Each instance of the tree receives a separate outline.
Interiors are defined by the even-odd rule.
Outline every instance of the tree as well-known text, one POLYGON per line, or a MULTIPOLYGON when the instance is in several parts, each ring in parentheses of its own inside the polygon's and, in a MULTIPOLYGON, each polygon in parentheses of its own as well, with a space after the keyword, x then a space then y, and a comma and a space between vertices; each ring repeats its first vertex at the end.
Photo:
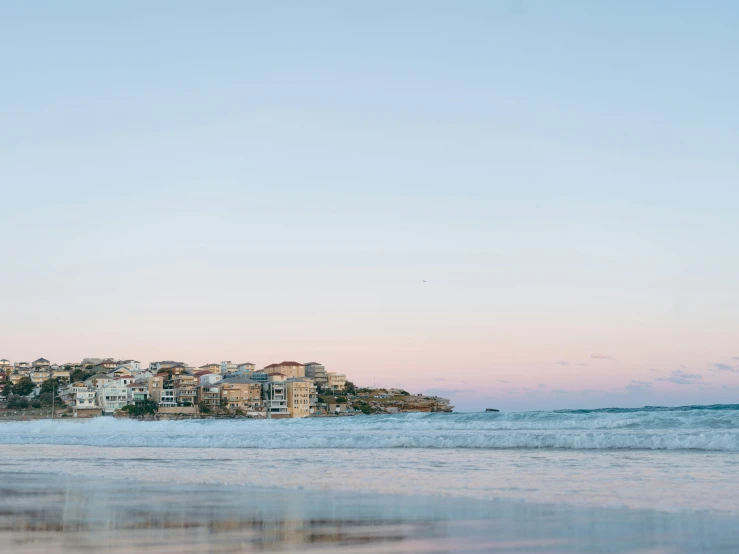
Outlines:
POLYGON ((41 393, 38 398, 38 401, 42 404, 40 405, 48 406, 52 406, 54 403, 53 394, 50 392, 44 392, 46 393, 41 393))
POLYGON ((356 394, 357 389, 354 383, 350 381, 346 381, 345 384, 345 392, 349 394, 356 394))
POLYGON ((12 388, 12 392, 17 395, 23 396, 27 396, 32 393, 35 388, 35 386, 30 378, 31 377, 23 376, 12 388))
POLYGON ((42 382, 40 389, 40 393, 52 393, 56 394, 59 390, 60 382, 59 378, 51 378, 42 382))

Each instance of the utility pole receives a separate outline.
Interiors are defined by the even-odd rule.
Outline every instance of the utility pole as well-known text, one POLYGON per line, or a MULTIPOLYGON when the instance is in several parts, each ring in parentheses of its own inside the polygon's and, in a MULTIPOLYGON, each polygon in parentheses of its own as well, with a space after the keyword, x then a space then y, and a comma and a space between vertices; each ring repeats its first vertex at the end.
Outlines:
POLYGON ((54 419, 55 405, 55 380, 52 385, 52 417, 50 418, 54 419))

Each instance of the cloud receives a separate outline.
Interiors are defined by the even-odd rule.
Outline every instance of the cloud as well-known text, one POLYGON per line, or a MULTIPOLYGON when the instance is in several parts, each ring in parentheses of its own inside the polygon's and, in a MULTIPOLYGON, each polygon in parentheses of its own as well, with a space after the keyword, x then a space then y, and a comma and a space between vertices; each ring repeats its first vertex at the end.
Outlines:
POLYGON ((739 360, 739 356, 735 356, 731 358, 734 360, 739 360))
POLYGON ((681 370, 675 370, 667 377, 661 377, 657 378, 657 381, 661 381, 670 382, 674 384, 682 385, 701 384, 698 382, 702 380, 702 376, 698 374, 690 374, 685 372, 681 370))
POLYGON ((715 363, 714 365, 713 363, 713 368, 720 371, 739 372, 739 367, 721 363, 715 363))
POLYGON ((553 389, 552 393, 553 392, 557 394, 569 394, 569 391, 564 390, 560 389, 553 389))
POLYGON ((546 389, 547 387, 547 385, 545 384, 539 384, 538 387, 540 389, 546 389))
POLYGON ((631 380, 631 382, 625 387, 627 391, 632 392, 641 392, 652 389, 652 382, 646 381, 635 380, 631 380))
POLYGON ((507 384, 511 382, 507 380, 503 380, 499 379, 496 381, 500 383, 507 384))
POLYGON ((730 385, 724 384, 722 387, 722 388, 727 390, 734 391, 739 390, 739 385, 730 385))
POLYGON ((594 354, 590 354, 590 358, 594 359, 603 360, 612 360, 613 358, 609 356, 603 355, 604 354, 592 353, 594 354))
POLYGON ((435 378, 432 380, 439 382, 445 382, 448 380, 445 378, 435 378))
POLYGON ((557 361, 556 364, 557 365, 567 366, 571 364, 567 361, 557 361))

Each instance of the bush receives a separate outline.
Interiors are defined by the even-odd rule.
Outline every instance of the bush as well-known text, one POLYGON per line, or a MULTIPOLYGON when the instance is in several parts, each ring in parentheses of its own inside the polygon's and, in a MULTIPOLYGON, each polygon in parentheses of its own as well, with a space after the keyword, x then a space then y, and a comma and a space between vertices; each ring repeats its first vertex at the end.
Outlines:
POLYGON ((42 404, 40 400, 37 399, 30 402, 30 407, 33 408, 41 408, 42 406, 42 404))
POLYGON ((25 409, 29 407, 29 403, 27 399, 17 395, 12 395, 8 398, 7 405, 8 409, 25 409))
POLYGON ((158 409, 158 405, 155 401, 149 400, 145 400, 137 404, 124 406, 122 410, 134 416, 141 416, 151 414, 155 414, 158 409))
POLYGON ((199 410, 201 414, 209 414, 213 411, 211 409, 208 405, 202 404, 199 405, 199 410))

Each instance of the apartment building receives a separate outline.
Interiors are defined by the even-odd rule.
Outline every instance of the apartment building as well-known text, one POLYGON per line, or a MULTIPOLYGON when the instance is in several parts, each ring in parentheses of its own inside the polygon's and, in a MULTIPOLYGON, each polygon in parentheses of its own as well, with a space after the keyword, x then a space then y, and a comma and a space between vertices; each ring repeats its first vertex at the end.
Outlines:
POLYGON ((225 379, 219 383, 221 399, 225 399, 228 409, 241 409, 247 412, 264 412, 264 406, 262 396, 262 385, 250 379, 238 378, 225 379))
POLYGON ((305 377, 305 365, 292 361, 285 361, 278 364, 271 364, 265 367, 263 371, 268 374, 281 374, 288 378, 300 378, 305 377))
POLYGON ((212 409, 220 408, 221 402, 220 385, 205 383, 199 385, 196 387, 197 393, 197 401, 200 406, 206 406, 212 409))
POLYGON ((307 378, 301 379, 290 379, 286 380, 287 406, 291 418, 298 418, 307 417, 311 414, 312 400, 315 406, 315 387, 314 382, 307 378))
POLYGON ((328 379, 327 374, 325 367, 321 364, 316 362, 310 362, 305 365, 305 376, 313 380, 314 383, 318 386, 324 387, 327 386, 328 379))
POLYGON ((346 379, 346 375, 329 372, 327 375, 327 387, 334 391, 342 391, 345 389, 346 379))
POLYGON ((269 381, 262 385, 262 393, 266 415, 269 418, 281 419, 290 417, 290 413, 287 404, 287 394, 286 375, 279 373, 274 373, 269 375, 269 381))

